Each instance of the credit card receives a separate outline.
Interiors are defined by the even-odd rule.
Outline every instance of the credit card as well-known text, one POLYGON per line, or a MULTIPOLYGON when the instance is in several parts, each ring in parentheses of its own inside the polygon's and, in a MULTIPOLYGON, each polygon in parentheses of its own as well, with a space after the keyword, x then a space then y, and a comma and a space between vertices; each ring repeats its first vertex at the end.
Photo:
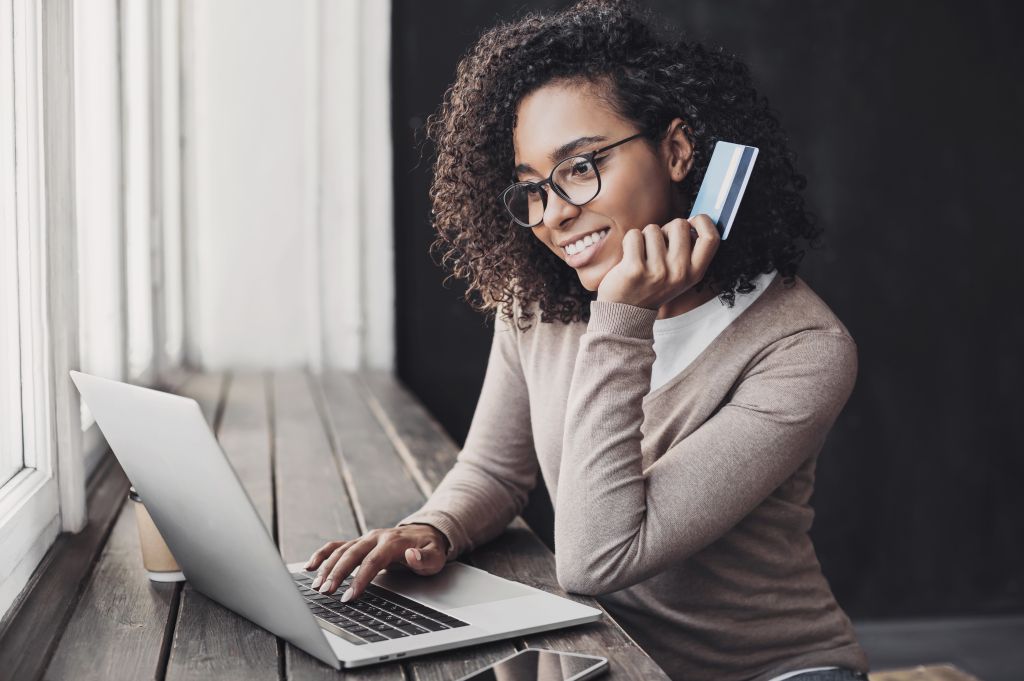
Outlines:
POLYGON ((692 218, 701 213, 708 215, 716 225, 723 240, 727 239, 758 153, 758 148, 722 141, 715 144, 711 159, 689 217, 692 218))

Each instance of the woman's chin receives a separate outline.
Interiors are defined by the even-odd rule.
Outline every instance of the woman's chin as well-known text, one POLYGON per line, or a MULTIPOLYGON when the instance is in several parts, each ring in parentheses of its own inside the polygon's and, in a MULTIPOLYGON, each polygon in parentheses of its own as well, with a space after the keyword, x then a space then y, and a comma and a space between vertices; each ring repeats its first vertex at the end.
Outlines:
POLYGON ((578 273, 581 283, 585 289, 591 292, 596 292, 607 271, 593 272, 585 270, 578 270, 578 273))

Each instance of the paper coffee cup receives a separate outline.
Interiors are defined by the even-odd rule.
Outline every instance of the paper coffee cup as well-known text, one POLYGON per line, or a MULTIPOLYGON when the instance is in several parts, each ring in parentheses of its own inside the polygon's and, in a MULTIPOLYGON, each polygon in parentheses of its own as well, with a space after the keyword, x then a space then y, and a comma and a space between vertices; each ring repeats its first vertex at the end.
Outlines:
POLYGON ((143 563, 152 581, 182 581, 184 577, 177 563, 134 487, 129 489, 129 498, 134 502, 137 524, 139 532, 143 563))

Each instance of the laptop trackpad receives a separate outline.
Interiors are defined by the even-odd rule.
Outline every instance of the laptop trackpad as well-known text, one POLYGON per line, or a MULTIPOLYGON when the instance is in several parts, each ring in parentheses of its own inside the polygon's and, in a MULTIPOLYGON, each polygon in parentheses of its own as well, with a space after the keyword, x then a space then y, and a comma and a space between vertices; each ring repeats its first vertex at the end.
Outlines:
POLYGON ((524 585, 497 577, 457 562, 449 563, 441 572, 430 576, 423 576, 404 571, 385 572, 376 576, 373 582, 436 609, 446 610, 534 594, 535 590, 524 585))

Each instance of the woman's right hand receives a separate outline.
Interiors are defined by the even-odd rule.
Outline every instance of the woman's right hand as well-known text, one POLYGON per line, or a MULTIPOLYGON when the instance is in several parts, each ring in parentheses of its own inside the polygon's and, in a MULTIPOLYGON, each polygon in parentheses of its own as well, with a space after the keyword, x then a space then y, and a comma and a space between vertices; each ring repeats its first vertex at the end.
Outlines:
POLYGON ((448 544, 446 536, 431 525, 414 523, 386 529, 374 529, 353 540, 329 542, 315 552, 305 566, 306 571, 319 568, 311 587, 323 593, 333 593, 341 582, 359 565, 359 571, 351 585, 341 597, 343 603, 360 596, 371 581, 380 571, 395 563, 403 565, 419 575, 433 575, 445 566, 448 544))

